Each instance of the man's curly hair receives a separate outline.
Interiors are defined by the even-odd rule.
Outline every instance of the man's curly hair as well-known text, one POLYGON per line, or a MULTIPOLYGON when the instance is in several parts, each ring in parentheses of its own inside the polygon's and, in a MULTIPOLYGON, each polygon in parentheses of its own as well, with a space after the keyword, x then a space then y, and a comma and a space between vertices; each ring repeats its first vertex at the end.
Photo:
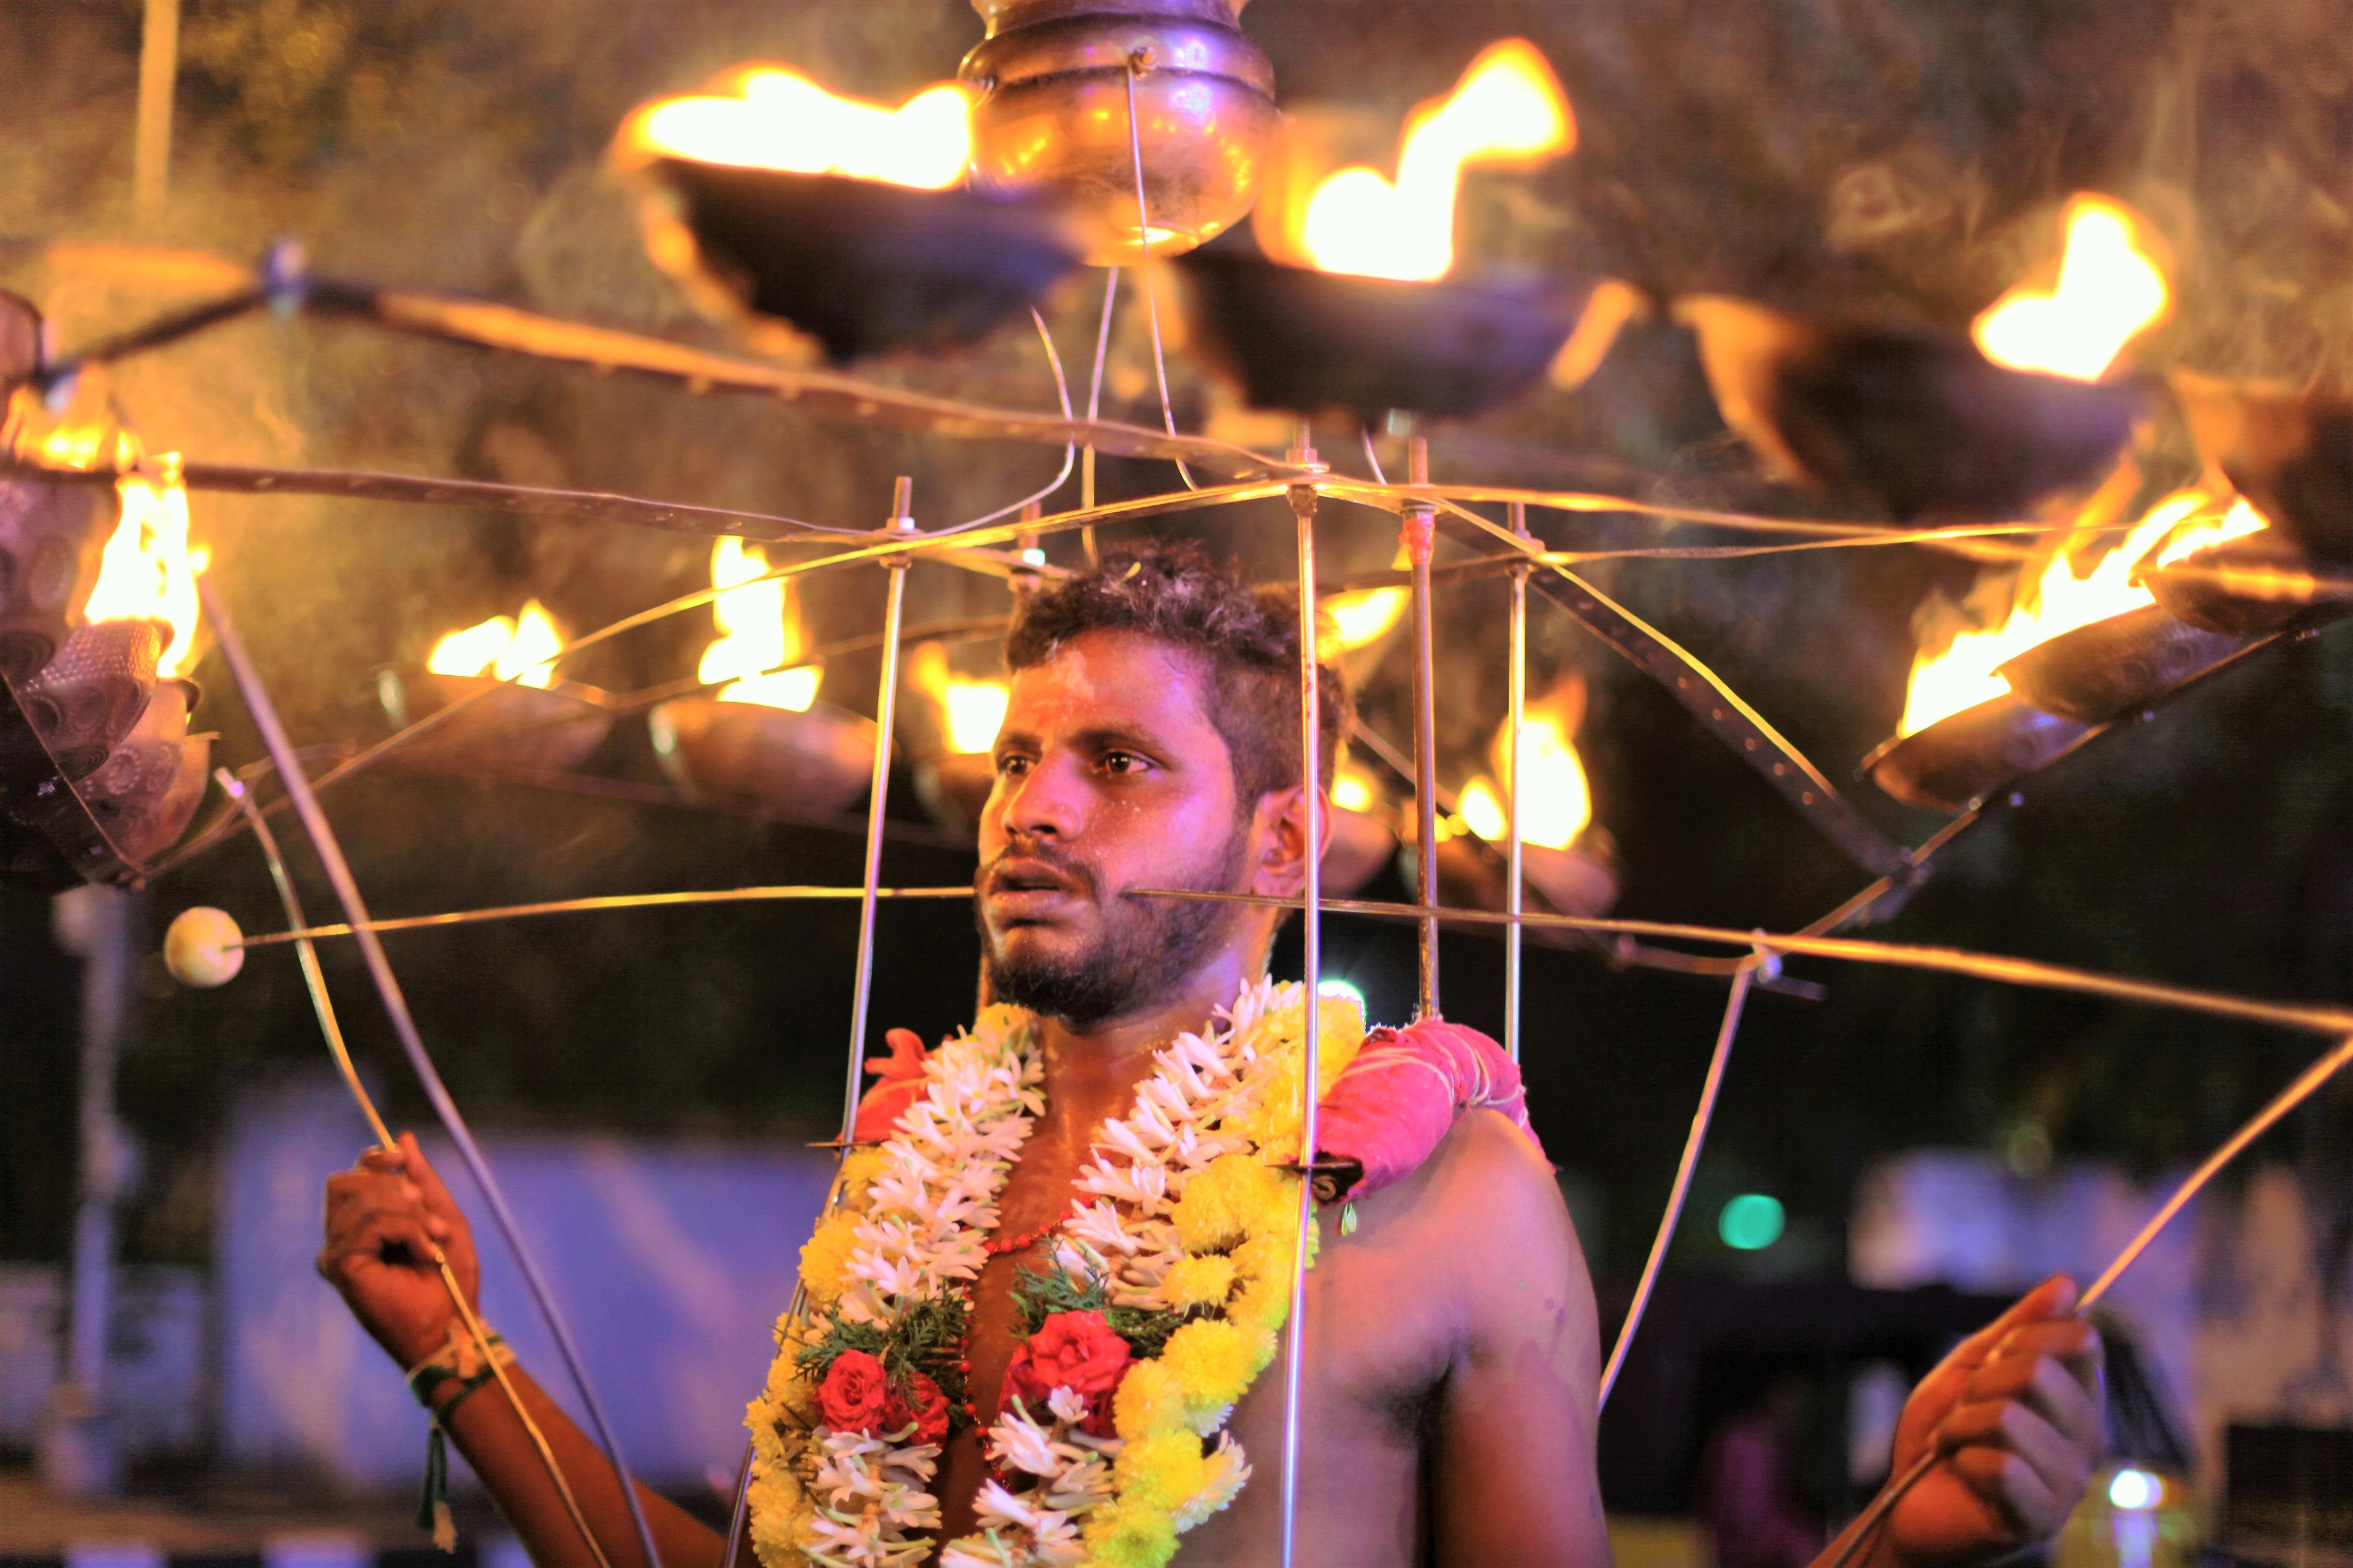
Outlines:
MULTIPOLYGON (((1050 585, 1029 596, 1016 613, 1004 649, 1008 669, 1018 670, 1044 663, 1068 640, 1092 631, 1126 631, 1150 637, 1191 652, 1212 678, 1204 710, 1229 750, 1240 807, 1247 812, 1265 794, 1300 783, 1300 707, 1298 606, 1295 594, 1252 588, 1233 568, 1216 565, 1198 544, 1180 541, 1113 552, 1092 572, 1050 585)), ((1328 788, 1353 717, 1353 701, 1341 670, 1328 663, 1320 666, 1320 773, 1328 788)))

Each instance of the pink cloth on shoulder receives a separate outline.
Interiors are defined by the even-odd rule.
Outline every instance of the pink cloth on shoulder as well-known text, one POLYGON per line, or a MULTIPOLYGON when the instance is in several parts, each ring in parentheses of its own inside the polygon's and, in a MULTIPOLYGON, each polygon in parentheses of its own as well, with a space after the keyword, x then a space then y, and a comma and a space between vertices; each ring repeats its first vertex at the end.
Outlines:
POLYGON ((1319 1112, 1317 1146, 1321 1160, 1353 1160, 1362 1166, 1363 1176, 1346 1190, 1348 1195, 1363 1196, 1402 1179, 1428 1159, 1460 1112, 1482 1107, 1501 1111, 1542 1152, 1527 1119, 1525 1089, 1517 1068, 1494 1041, 1476 1030, 1438 1020, 1426 1020, 1403 1028, 1379 1027, 1368 1032, 1359 1052, 1324 1097, 1319 1112))

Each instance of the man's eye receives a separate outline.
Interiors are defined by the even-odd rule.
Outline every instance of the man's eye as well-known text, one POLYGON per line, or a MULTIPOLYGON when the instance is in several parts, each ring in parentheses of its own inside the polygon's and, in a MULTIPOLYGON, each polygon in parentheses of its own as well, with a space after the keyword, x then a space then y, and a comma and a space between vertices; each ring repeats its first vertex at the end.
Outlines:
POLYGON ((1027 772, 1031 763, 1031 759, 1018 754, 1007 754, 997 759, 997 771, 1000 776, 1018 776, 1027 772))
POLYGON ((1116 774, 1123 774, 1142 772, 1148 765, 1145 759, 1134 753, 1123 752, 1112 752, 1104 754, 1102 760, 1102 764, 1105 770, 1116 774))

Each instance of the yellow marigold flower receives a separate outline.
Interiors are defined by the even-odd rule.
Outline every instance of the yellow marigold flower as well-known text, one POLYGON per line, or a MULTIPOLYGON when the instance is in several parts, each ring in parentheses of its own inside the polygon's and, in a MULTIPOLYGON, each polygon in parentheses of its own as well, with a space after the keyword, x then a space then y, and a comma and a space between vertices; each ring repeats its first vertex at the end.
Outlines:
POLYGON ((1175 1554, 1178 1543, 1169 1510, 1145 1507, 1124 1500, 1093 1510, 1087 1516, 1082 1534, 1092 1563, 1106 1568, 1164 1568, 1175 1554))
POLYGON ((1271 1345, 1271 1335, 1224 1320, 1198 1320, 1179 1327, 1168 1341, 1160 1362, 1176 1375, 1190 1412, 1196 1415, 1238 1402, 1264 1362, 1260 1353, 1264 1345, 1271 1345))
POLYGON ((1272 1278, 1250 1281, 1242 1288, 1227 1310, 1227 1321, 1247 1329, 1263 1331, 1271 1337, 1282 1329, 1287 1321, 1291 1303, 1290 1284, 1287 1278, 1272 1278))
POLYGON ((847 1285, 846 1268, 855 1244, 856 1215, 838 1213, 823 1221, 800 1250, 800 1276, 811 1297, 824 1303, 838 1299, 847 1285))
POLYGON ((1121 1503, 1160 1510, 1173 1510, 1197 1495, 1208 1484, 1208 1473, 1199 1437, 1188 1430, 1165 1433, 1128 1443, 1113 1464, 1121 1503))
POLYGON ((1270 1191, 1280 1184, 1276 1174, 1254 1156, 1229 1152, 1190 1177, 1172 1215, 1185 1250, 1197 1254, 1220 1251, 1243 1239, 1270 1191))
POLYGON ((1262 1192, 1253 1194, 1249 1210, 1244 1218, 1244 1230, 1252 1237, 1281 1233, 1296 1234, 1299 1216, 1299 1177, 1270 1169, 1266 1172, 1270 1179, 1262 1192))
POLYGON ((814 1504, 807 1496, 797 1475, 787 1468, 765 1468, 753 1478, 751 1491, 751 1533, 755 1554, 765 1568, 788 1568, 804 1561, 799 1549, 806 1525, 814 1513, 814 1504))
POLYGON ((1194 1307, 1223 1307, 1237 1278, 1237 1268, 1233 1258, 1214 1255, 1181 1258, 1171 1268, 1165 1284, 1170 1305, 1180 1310, 1194 1307))
POLYGON ((1186 1394, 1175 1372, 1156 1360, 1132 1363, 1114 1394, 1114 1424, 1118 1436, 1132 1442, 1186 1426, 1186 1394))
POLYGON ((869 1187, 882 1173, 885 1164, 884 1152, 878 1147, 866 1147, 852 1151, 844 1160, 841 1171, 842 1206, 860 1212, 865 1209, 869 1187))
MULTIPOLYGON (((1303 1011, 1293 1006, 1267 1016, 1253 1031, 1249 1042, 1262 1060, 1261 1082, 1247 1112, 1235 1120, 1234 1127, 1261 1148, 1287 1152, 1295 1147, 1303 1110, 1302 1089, 1303 1075, 1299 1058, 1303 1049, 1303 1011)), ((1361 1007, 1346 997, 1324 997, 1319 1012, 1318 1077, 1321 1092, 1326 1092, 1361 1048, 1365 1029, 1361 1007)))

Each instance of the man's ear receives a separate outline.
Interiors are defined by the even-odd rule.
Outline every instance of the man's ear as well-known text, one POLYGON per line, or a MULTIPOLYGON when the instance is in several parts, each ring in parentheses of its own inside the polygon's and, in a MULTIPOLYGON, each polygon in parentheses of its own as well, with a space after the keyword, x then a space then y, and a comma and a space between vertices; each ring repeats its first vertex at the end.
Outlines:
MULTIPOLYGON (((1292 897, 1301 893, 1305 882, 1306 796, 1303 787, 1293 786, 1264 794, 1256 807, 1254 827, 1258 851, 1250 891, 1261 896, 1292 897)), ((1315 849, 1319 857, 1329 845, 1333 830, 1332 807, 1327 795, 1324 797, 1320 817, 1321 837, 1315 849)))

